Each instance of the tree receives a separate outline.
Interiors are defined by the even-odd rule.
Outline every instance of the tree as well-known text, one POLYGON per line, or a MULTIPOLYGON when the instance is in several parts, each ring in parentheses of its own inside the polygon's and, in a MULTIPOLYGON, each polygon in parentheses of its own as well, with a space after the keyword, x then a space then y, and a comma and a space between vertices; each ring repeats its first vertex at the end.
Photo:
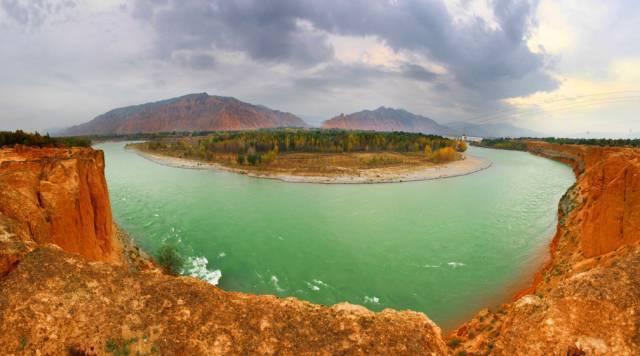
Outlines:
POLYGON ((457 140, 455 146, 456 151, 461 152, 465 152, 467 149, 467 145, 465 141, 463 140, 457 140))
POLYGON ((177 275, 181 273, 184 263, 184 259, 179 253, 176 247, 172 245, 162 245, 158 250, 156 257, 156 261, 165 272, 173 275, 177 275))
POLYGON ((424 155, 426 159, 430 160, 432 157, 433 152, 430 145, 425 145, 424 150, 424 155))

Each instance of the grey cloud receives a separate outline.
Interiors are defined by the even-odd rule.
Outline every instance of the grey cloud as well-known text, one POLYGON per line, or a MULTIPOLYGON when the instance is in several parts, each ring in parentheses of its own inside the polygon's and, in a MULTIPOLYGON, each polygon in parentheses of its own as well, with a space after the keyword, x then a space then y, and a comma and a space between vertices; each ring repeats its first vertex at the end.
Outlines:
POLYGON ((310 65, 328 60, 333 57, 333 48, 328 44, 326 34, 299 25, 296 13, 300 12, 302 4, 280 1, 217 1, 195 0, 187 2, 173 1, 167 5, 147 0, 138 0, 133 8, 137 16, 150 22, 157 32, 156 49, 159 55, 167 57, 175 50, 208 50, 213 48, 245 52, 253 59, 274 63, 285 62, 297 65, 310 65))
POLYGON ((319 69, 306 73, 293 82, 293 86, 301 90, 308 90, 313 89, 327 91, 325 90, 365 87, 374 81, 383 79, 404 78, 421 82, 435 83, 441 76, 421 66, 409 63, 404 63, 400 64, 398 69, 394 69, 381 66, 368 65, 346 64, 335 61, 319 69))
POLYGON ((478 18, 468 24, 456 24, 441 1, 408 1, 393 3, 380 1, 376 2, 360 0, 346 2, 336 1, 330 4, 321 6, 317 2, 310 15, 310 21, 317 27, 333 33, 348 35, 377 36, 393 49, 400 50, 404 49, 418 52, 442 64, 454 75, 456 80, 464 86, 480 89, 487 86, 498 87, 499 91, 485 91, 489 98, 496 99, 504 97, 504 93, 508 93, 511 81, 516 81, 526 76, 534 79, 528 93, 556 88, 558 84, 545 73, 545 55, 532 53, 527 46, 525 39, 528 35, 537 2, 530 2, 526 0, 498 0, 493 3, 495 16, 500 26, 500 30, 493 30, 482 20, 478 18), (500 92, 502 96, 494 95, 500 92))
POLYGON ((438 78, 438 74, 428 70, 420 65, 412 64, 407 63, 402 66, 401 71, 402 75, 405 77, 416 80, 421 81, 427 82, 431 82, 438 78))
POLYGON ((179 53, 174 56, 177 62, 183 66, 186 67, 197 70, 206 70, 214 68, 216 64, 216 60, 212 55, 205 53, 179 53))
MULTIPOLYGON (((217 48, 244 52, 255 60, 298 65, 312 65, 330 61, 333 57, 333 49, 327 42, 326 34, 378 37, 394 50, 411 50, 443 65, 460 85, 482 91, 487 99, 499 99, 511 95, 512 83, 524 95, 538 91, 555 89, 559 84, 545 73, 545 54, 530 52, 525 41, 533 24, 537 0, 497 0, 493 2, 493 10, 500 29, 493 30, 480 18, 465 24, 455 23, 442 0, 412 0, 393 2, 385 0, 309 0, 305 1, 283 0, 274 1, 248 0, 243 1, 197 0, 186 2, 169 1, 169 5, 153 6, 153 0, 138 0, 151 8, 147 17, 158 33, 157 51, 165 56, 176 50, 217 48), (518 83, 523 77, 532 80, 526 90, 518 83)), ((420 81, 429 81, 436 78, 427 71, 415 66, 405 67, 405 76, 420 81)))
POLYGON ((43 24, 48 16, 60 13, 65 10, 76 6, 75 2, 71 0, 0 0, 0 6, 9 17, 21 25, 31 27, 37 27, 43 24))

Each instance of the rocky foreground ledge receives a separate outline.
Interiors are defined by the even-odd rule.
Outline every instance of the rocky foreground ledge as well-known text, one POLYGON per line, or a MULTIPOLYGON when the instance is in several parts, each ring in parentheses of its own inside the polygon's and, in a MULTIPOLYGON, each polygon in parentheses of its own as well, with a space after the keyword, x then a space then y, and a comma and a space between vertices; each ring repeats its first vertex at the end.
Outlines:
POLYGON ((17 149, 0 149, 0 354, 51 354, 164 354, 168 355, 231 354, 423 354, 440 355, 448 352, 439 328, 422 313, 387 310, 377 313, 347 303, 324 307, 293 299, 228 292, 194 278, 167 276, 135 256, 135 250, 127 247, 112 225, 111 211, 104 176, 104 161, 102 152, 89 149, 17 149))
POLYGON ((588 147, 529 142, 528 151, 572 165, 578 180, 560 202, 558 231, 550 247, 552 258, 537 276, 531 288, 523 292, 515 302, 495 311, 484 310, 445 339, 437 326, 421 313, 386 310, 378 314, 346 303, 327 308, 294 299, 226 292, 194 278, 165 276, 122 239, 113 225, 104 174, 103 153, 89 149, 0 149, 0 354, 285 354, 352 354, 435 355, 458 354, 534 355, 640 355, 640 150, 588 147))

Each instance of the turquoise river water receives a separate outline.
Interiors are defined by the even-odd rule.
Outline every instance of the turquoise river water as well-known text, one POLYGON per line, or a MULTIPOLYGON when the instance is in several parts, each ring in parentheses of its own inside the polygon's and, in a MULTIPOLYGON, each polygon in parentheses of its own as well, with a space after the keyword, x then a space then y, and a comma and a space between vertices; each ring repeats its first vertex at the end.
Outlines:
POLYGON ((329 185, 290 183, 249 177, 221 171, 172 168, 154 163, 124 149, 124 143, 104 143, 95 147, 105 151, 107 180, 116 221, 133 236, 137 244, 152 254, 164 243, 176 244, 189 260, 184 272, 214 282, 222 273, 218 285, 226 290, 294 297, 327 305, 345 301, 363 305, 373 310, 388 308, 422 311, 446 329, 464 321, 480 308, 505 302, 516 289, 525 286, 546 258, 546 248, 555 231, 558 200, 574 181, 572 170, 562 164, 521 152, 471 148, 469 153, 493 161, 492 168, 467 176, 418 182, 360 185, 329 185))

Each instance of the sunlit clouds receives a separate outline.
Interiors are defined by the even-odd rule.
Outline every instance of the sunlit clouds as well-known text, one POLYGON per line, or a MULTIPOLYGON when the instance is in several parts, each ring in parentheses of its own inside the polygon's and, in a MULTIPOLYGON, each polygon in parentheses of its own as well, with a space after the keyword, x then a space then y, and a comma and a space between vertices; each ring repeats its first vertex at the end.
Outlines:
POLYGON ((84 122, 112 108, 198 92, 230 96, 296 114, 313 124, 338 114, 385 106, 403 108, 446 124, 454 121, 505 122, 555 135, 601 132, 624 136, 639 125, 635 114, 640 106, 633 96, 621 97, 640 88, 638 77, 640 61, 640 7, 636 1, 516 0, 438 0, 272 1, 172 0, 54 1, 0 0, 0 81, 0 103, 6 112, 0 120, 0 129, 26 128, 43 130, 84 122))

